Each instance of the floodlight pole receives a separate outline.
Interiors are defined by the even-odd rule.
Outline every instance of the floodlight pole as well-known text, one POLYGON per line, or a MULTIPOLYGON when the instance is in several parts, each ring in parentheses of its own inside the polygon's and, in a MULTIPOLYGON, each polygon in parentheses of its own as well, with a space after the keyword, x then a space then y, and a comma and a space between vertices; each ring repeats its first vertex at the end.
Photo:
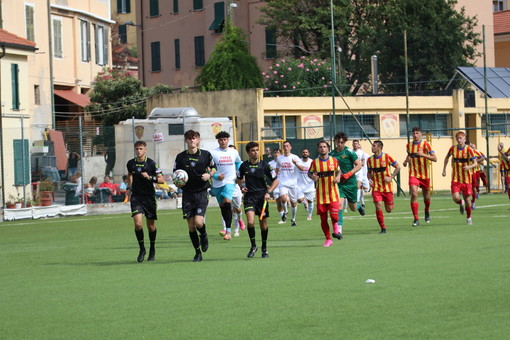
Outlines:
POLYGON ((331 47, 331 78, 332 84, 331 88, 332 104, 332 112, 333 124, 332 124, 330 137, 332 143, 336 127, 336 114, 335 101, 336 79, 336 65, 335 52, 336 54, 335 48, 334 27, 333 4, 333 0, 330 0, 330 9, 331 31, 330 43, 331 47))
POLYGON ((410 136, 409 132, 410 124, 409 101, 409 94, 408 73, 408 61, 407 40, 407 32, 408 31, 404 30, 404 50, 405 72, 405 83, 406 105, 406 129, 407 141, 409 144, 410 140, 410 136))
POLYGON ((490 154, 490 141, 489 137, 490 126, 489 128, 490 122, 490 116, 488 112, 488 105, 487 82, 487 77, 486 54, 486 46, 485 29, 485 25, 482 26, 483 36, 483 46, 484 80, 484 99, 485 107, 486 129, 486 150, 487 178, 488 184, 487 188, 487 192, 490 193, 491 191, 491 175, 489 158, 490 154))

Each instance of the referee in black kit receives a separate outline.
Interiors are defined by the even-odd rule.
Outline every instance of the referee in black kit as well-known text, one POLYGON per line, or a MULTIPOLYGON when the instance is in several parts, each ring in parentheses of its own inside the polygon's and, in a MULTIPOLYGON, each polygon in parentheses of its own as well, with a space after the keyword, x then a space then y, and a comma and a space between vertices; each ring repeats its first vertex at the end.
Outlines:
POLYGON ((136 157, 127 162, 128 180, 128 185, 126 193, 130 200, 132 216, 135 224, 135 234, 139 244, 140 249, 137 261, 143 262, 146 252, 144 243, 143 220, 143 215, 145 215, 147 227, 149 233, 150 245, 149 255, 146 261, 154 261, 155 257, 155 243, 157 231, 155 225, 155 220, 157 220, 157 206, 155 198, 155 194, 154 183, 165 183, 162 174, 156 163, 151 159, 146 156, 147 149, 145 141, 137 141, 134 146, 136 157))
POLYGON ((239 169, 238 178, 237 182, 244 194, 244 207, 247 219, 247 224, 248 232, 251 243, 251 247, 247 257, 252 259, 258 249, 256 245, 254 224, 255 222, 255 215, 259 216, 262 215, 259 219, 262 241, 262 258, 268 258, 267 243, 268 231, 267 220, 269 213, 266 201, 270 199, 270 195, 277 186, 279 181, 274 170, 266 161, 259 161, 259 144, 255 142, 249 142, 246 146, 246 150, 250 159, 243 162, 239 169), (266 177, 271 183, 268 189, 266 182, 266 177), (243 178, 245 182, 243 186, 243 178))
POLYGON ((202 252, 206 252, 208 248, 208 240, 204 218, 208 203, 208 195, 207 191, 210 186, 210 179, 216 170, 215 164, 209 151, 201 149, 199 149, 200 139, 200 134, 196 131, 192 130, 188 130, 184 135, 187 150, 180 153, 176 156, 174 167, 174 172, 179 169, 185 170, 188 175, 188 181, 182 188, 183 192, 182 203, 183 218, 187 220, 190 238, 196 253, 193 262, 198 262, 202 261, 202 252), (196 233, 198 229, 200 236, 196 233))

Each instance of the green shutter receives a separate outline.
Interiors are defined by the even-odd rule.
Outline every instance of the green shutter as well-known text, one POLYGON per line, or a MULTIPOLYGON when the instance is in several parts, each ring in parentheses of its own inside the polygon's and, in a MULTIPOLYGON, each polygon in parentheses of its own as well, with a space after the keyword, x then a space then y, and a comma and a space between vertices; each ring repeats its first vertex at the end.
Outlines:
POLYGON ((265 31, 266 41, 266 59, 272 59, 276 58, 276 32, 274 28, 270 28, 266 27, 265 31))
POLYGON ((160 42, 152 42, 151 45, 151 62, 152 60, 151 67, 151 71, 155 72, 156 71, 160 71, 161 69, 160 49, 160 42))
POLYGON ((118 26, 119 33, 119 42, 122 44, 127 44, 127 28, 126 24, 122 24, 118 26))
POLYGON ((103 65, 107 65, 108 63, 108 51, 109 53, 108 46, 109 45, 108 42, 109 42, 108 35, 108 29, 107 27, 103 27, 102 33, 103 35, 103 47, 102 45, 103 51, 103 65))
POLYGON ((14 184, 16 186, 28 185, 30 182, 30 175, 29 152, 29 147, 28 140, 15 139, 13 140, 14 158, 14 175, 15 179, 14 184), (24 150, 22 149, 22 145, 24 145, 24 150))
POLYGON ((159 16, 159 0, 150 0, 150 17, 159 16))
POLYGON ((175 67, 176 69, 180 69, 181 65, 180 56, 180 41, 179 39, 175 39, 174 41, 175 55, 175 67))
POLYGON ((204 38, 203 36, 199 36, 194 38, 195 46, 195 66, 204 66, 205 64, 205 55, 204 42, 204 38))
POLYGON ((122 10, 122 6, 123 0, 117 0, 117 13, 123 13, 122 10))
POLYGON ((225 18, 225 6, 224 2, 216 2, 214 5, 215 18, 209 28, 209 30, 214 30, 217 32, 215 33, 219 33, 223 30, 222 29, 225 18))
POLYGON ((126 4, 126 13, 130 13, 131 12, 130 8, 130 4, 131 0, 125 0, 126 4))
POLYGON ((27 5, 25 6, 26 24, 26 36, 27 40, 34 41, 35 41, 35 37, 34 18, 34 7, 32 6, 27 5))
POLYGON ((54 50, 54 57, 58 58, 62 58, 63 54, 62 51, 62 40, 61 21, 59 20, 53 20, 53 30, 54 50))
POLYGON ((179 4, 178 0, 173 0, 173 11, 174 15, 175 13, 179 13, 179 4))
POLYGON ((20 106, 20 102, 19 83, 19 69, 17 64, 11 64, 11 77, 12 99, 12 109, 15 110, 19 110, 20 106))
POLYGON ((203 9, 203 1, 201 0, 193 0, 193 10, 199 10, 203 9))

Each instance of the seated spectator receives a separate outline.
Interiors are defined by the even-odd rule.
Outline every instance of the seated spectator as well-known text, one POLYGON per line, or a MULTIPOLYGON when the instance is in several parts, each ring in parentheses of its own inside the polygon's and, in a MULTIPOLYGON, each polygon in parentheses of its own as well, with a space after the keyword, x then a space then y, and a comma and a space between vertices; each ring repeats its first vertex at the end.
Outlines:
POLYGON ((128 177, 127 175, 123 175, 122 179, 123 181, 119 186, 119 190, 120 194, 125 194, 127 190, 128 184, 128 177))
POLYGON ((111 180, 109 176, 105 176, 104 178, 104 182, 102 182, 99 186, 99 188, 109 188, 112 195, 117 195, 117 188, 111 180))
POLYGON ((156 184, 155 193, 156 197, 160 199, 169 199, 168 193, 170 190, 169 186, 168 185, 165 180, 165 182, 162 184, 156 184))
POLYGON ((70 182, 78 184, 75 190, 75 196, 77 197, 81 195, 82 187, 82 181, 81 174, 80 172, 76 172, 70 179, 70 182))
POLYGON ((178 196, 178 190, 179 190, 176 185, 172 183, 169 186, 170 191, 169 189, 168 195, 172 198, 177 198, 178 196))
POLYGON ((84 185, 84 191, 86 198, 89 202, 95 202, 95 200, 94 196, 96 188, 97 182, 97 177, 93 176, 89 181, 89 182, 84 185))

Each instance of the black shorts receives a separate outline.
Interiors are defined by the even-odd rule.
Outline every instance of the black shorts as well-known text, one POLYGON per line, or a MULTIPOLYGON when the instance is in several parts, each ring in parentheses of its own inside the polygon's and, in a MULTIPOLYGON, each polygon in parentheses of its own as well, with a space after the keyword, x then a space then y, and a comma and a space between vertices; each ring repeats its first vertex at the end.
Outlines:
POLYGON ((183 192, 182 200, 182 204, 183 218, 188 219, 195 216, 205 216, 206 211, 209 200, 208 198, 207 189, 199 192, 183 192))
MULTIPOLYGON (((264 192, 260 194, 251 194, 253 195, 245 194, 244 197, 244 208, 245 212, 251 211, 255 211, 255 215, 260 216, 261 213, 263 208, 265 192, 264 192)), ((264 219, 269 217, 269 204, 267 204, 264 215, 264 219)))
POLYGON ((144 214, 147 219, 153 220, 157 220, 157 205, 156 201, 155 196, 139 196, 131 195, 130 201, 131 207, 132 217, 138 214, 144 214))

